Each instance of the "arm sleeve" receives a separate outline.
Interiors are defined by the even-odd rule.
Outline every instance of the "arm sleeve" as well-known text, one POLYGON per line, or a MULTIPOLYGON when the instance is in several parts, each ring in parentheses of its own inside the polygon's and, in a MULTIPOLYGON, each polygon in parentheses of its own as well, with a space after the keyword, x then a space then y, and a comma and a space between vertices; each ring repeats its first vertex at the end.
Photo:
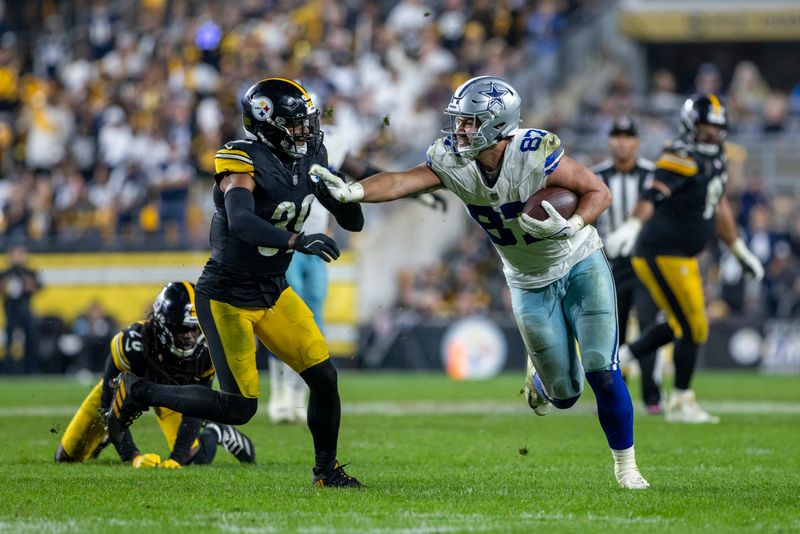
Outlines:
POLYGON ((326 188, 320 185, 321 181, 317 185, 315 192, 316 197, 320 202, 335 218, 338 224, 346 230, 353 232, 358 232, 363 229, 364 221, 363 213, 359 203, 340 203, 333 199, 326 188))
POLYGON ((255 202, 252 192, 242 187, 237 187, 227 190, 224 197, 229 229, 238 237, 251 245, 286 249, 292 233, 276 227, 255 214, 255 202))
MULTIPOLYGON (((120 371, 117 368, 113 360, 110 356, 107 360, 103 377, 101 396, 101 409, 108 410, 111 406, 112 399, 111 392, 110 381, 118 375, 120 371)), ((122 461, 129 464, 139 453, 128 427, 122 431, 122 437, 118 442, 111 440, 122 461)))
POLYGON ((186 465, 190 459, 190 454, 193 443, 200 433, 203 421, 197 418, 184 415, 178 430, 175 442, 169 458, 174 460, 182 465, 186 465))
POLYGON ((110 408, 111 392, 110 381, 117 376, 120 372, 117 368, 111 356, 106 361, 103 378, 100 403, 101 409, 106 410, 110 408))

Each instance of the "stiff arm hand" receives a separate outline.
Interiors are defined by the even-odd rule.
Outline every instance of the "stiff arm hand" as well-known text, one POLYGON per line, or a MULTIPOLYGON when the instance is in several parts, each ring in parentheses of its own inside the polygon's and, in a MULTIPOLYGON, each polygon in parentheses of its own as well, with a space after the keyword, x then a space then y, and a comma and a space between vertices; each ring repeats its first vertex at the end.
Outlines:
POLYGON ((348 184, 341 178, 330 171, 326 168, 315 163, 309 170, 310 175, 322 181, 324 185, 335 200, 341 203, 352 203, 361 201, 364 196, 364 191, 363 186, 356 182, 348 184))

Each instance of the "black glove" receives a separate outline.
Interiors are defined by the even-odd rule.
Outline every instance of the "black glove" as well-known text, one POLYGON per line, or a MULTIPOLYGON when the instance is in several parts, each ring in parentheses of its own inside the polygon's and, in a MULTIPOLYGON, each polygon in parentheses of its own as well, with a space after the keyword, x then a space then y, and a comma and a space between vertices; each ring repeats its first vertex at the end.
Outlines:
POLYGON ((293 249, 304 254, 315 255, 323 259, 324 261, 329 262, 336 259, 340 256, 340 252, 334 240, 326 235, 321 233, 307 235, 303 233, 299 233, 294 243, 293 249))

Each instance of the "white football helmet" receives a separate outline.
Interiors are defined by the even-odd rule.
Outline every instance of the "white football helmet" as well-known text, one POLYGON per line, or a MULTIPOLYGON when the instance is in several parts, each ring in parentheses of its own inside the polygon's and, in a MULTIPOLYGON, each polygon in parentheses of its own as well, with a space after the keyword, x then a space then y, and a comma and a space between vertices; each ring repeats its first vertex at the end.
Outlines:
POLYGON ((450 120, 450 128, 441 132, 447 136, 446 144, 458 155, 472 160, 481 151, 491 147, 500 140, 514 135, 520 122, 521 99, 517 91, 504 80, 491 76, 480 76, 467 81, 456 90, 445 112, 450 120), (470 132, 456 131, 459 118, 470 118, 475 121, 476 129, 475 133, 470 132), (468 136, 470 144, 459 146, 457 136, 468 136))

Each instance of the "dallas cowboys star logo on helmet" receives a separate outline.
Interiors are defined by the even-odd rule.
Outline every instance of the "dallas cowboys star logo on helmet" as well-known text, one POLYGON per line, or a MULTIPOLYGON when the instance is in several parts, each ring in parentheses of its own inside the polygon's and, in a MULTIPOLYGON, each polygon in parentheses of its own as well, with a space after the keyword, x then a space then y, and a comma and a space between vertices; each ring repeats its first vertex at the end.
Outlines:
POLYGON ((504 109, 506 108, 503 98, 510 91, 500 90, 495 86, 494 82, 490 82, 490 89, 487 91, 480 91, 480 94, 484 95, 490 99, 487 105, 487 110, 491 110, 495 103, 504 109))

